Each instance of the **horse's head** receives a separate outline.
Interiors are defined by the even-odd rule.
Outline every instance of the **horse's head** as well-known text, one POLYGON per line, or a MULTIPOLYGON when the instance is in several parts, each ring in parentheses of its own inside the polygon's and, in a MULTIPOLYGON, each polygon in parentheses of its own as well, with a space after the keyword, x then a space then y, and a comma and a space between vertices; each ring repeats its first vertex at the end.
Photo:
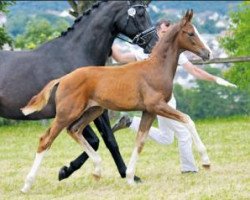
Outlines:
POLYGON ((150 2, 151 1, 139 1, 132 0, 128 1, 121 1, 118 3, 122 4, 120 8, 121 8, 115 20, 115 24, 118 30, 116 31, 127 36, 134 41, 132 42, 136 44, 137 44, 141 47, 144 48, 145 53, 150 53, 158 38, 154 28, 152 25, 149 15, 146 9, 146 8, 150 2))
POLYGON ((202 39, 199 34, 197 30, 193 24, 192 26, 191 20, 193 16, 193 10, 188 10, 185 15, 180 22, 181 29, 177 37, 179 44, 179 46, 181 49, 190 51, 201 57, 204 60, 208 60, 210 57, 211 51, 210 49, 202 39))

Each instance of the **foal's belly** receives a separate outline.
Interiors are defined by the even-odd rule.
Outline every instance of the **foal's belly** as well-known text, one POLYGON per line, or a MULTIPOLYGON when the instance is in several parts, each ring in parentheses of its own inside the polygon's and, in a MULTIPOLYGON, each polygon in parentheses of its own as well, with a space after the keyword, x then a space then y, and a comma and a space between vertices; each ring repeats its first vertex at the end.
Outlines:
POLYGON ((134 94, 130 92, 122 91, 114 92, 116 91, 111 92, 107 92, 103 91, 102 93, 97 95, 94 100, 101 106, 107 109, 109 109, 119 111, 129 111, 144 110, 144 105, 141 100, 139 93, 136 93, 134 94))
POLYGON ((131 100, 125 99, 124 99, 121 101, 116 101, 114 98, 113 100, 109 99, 101 99, 103 100, 98 100, 96 101, 100 104, 99 105, 107 109, 118 111, 135 111, 144 110, 144 106, 139 104, 138 101, 131 100))

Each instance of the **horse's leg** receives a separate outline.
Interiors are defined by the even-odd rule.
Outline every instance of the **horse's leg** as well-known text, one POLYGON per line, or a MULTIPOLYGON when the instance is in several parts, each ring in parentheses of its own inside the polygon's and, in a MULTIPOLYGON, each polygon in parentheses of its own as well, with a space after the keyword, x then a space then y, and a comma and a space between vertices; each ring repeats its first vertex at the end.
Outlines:
POLYGON ((139 129, 136 137, 136 141, 135 146, 126 171, 126 175, 128 184, 134 184, 134 182, 135 168, 138 157, 141 152, 144 145, 145 139, 147 138, 149 130, 155 118, 155 115, 144 111, 142 115, 142 116, 139 129))
MULTIPOLYGON (((84 152, 78 156, 75 160, 71 161, 69 167, 65 166, 62 167, 59 172, 59 177, 58 175, 59 181, 60 181, 68 177, 77 170, 86 162, 89 157, 86 152, 84 152)), ((97 150, 99 146, 99 140, 98 138, 92 129, 90 125, 87 125, 84 129, 82 133, 88 142, 92 147, 95 150, 97 150)))
MULTIPOLYGON (((65 166, 64 166, 60 169, 58 177, 59 181, 63 180, 63 179, 67 178, 73 173, 80 168, 86 162, 89 157, 85 151, 83 153, 78 156, 75 160, 71 161, 69 167, 65 166)), ((95 133, 89 125, 87 125, 84 129, 82 133, 87 141, 92 146, 94 150, 97 150, 99 146, 99 140, 95 133)), ((109 132, 105 130, 105 128, 110 127, 109 120, 107 115, 105 115, 105 120, 103 120, 99 119, 102 118, 104 119, 103 114, 100 117, 94 120, 96 126, 102 137, 103 137, 103 132, 106 136, 106 134, 104 133, 109 132), (103 123, 105 123, 102 121, 105 121, 108 125, 104 127, 103 123)), ((121 167, 118 167, 118 169, 122 169, 125 178, 125 175, 126 167, 122 159, 122 161, 125 167, 125 169, 121 167)), ((122 163, 119 165, 122 166, 122 163)), ((107 145, 105 141, 106 147, 107 145)), ((113 158, 116 160, 119 160, 117 159, 113 158)))
MULTIPOLYGON (((110 125, 107 111, 105 111, 101 116, 94 120, 94 122, 103 139, 106 146, 109 150, 116 164, 118 170, 122 178, 126 178, 126 166, 120 153, 119 148, 113 133, 112 132, 110 125)), ((62 167, 59 173, 59 180, 61 180, 68 177, 75 171, 79 169, 85 162, 88 158, 88 155, 84 152, 79 156, 75 159, 75 160, 71 162, 69 167, 63 166, 65 167, 62 167)), ((95 134, 91 128, 87 126, 82 133, 89 143, 94 149, 95 150, 97 150, 99 145, 99 141, 95 134)), ((136 182, 140 182, 141 181, 139 177, 135 176, 135 180, 136 182)))
POLYGON ((37 173, 42 161, 46 151, 49 149, 55 139, 64 127, 64 125, 58 122, 57 117, 53 122, 51 126, 51 128, 49 128, 45 134, 40 137, 39 145, 37 151, 35 159, 31 169, 27 176, 25 180, 25 183, 22 189, 20 190, 24 193, 28 192, 35 180, 37 173))
POLYGON ((121 177, 124 178, 126 177, 126 166, 120 153, 119 148, 119 147, 112 131, 109 123, 107 111, 100 116, 100 117, 95 120, 94 121, 95 124, 98 130, 101 134, 101 135, 106 146, 109 150, 116 164, 116 165, 121 177))
POLYGON ((103 108, 95 106, 90 108, 86 111, 84 113, 79 120, 78 120, 74 123, 68 128, 68 132, 72 137, 74 139, 82 146, 83 146, 88 156, 93 160, 94 164, 94 172, 93 174, 96 179, 99 179, 101 176, 101 158, 97 152, 95 151, 84 137, 82 134, 83 129, 91 122, 99 116, 100 116, 103 111, 103 108))
POLYGON ((103 115, 102 116, 104 120, 109 127, 111 127, 110 121, 108 113, 108 110, 104 110, 103 115))
POLYGON ((209 168, 210 164, 210 161, 206 151, 206 149, 199 136, 196 130, 195 125, 191 118, 188 115, 181 112, 175 109, 170 106, 165 102, 161 102, 156 106, 154 108, 155 113, 162 116, 179 121, 185 123, 183 124, 187 127, 191 134, 198 151, 202 157, 203 167, 208 168, 209 168))
MULTIPOLYGON (((103 123, 104 127, 109 131, 102 133, 101 135, 106 145, 110 151, 113 158, 116 164, 121 177, 124 178, 126 177, 126 170, 127 168, 121 155, 119 149, 119 147, 112 131, 108 114, 108 110, 106 110, 103 115, 102 114, 104 121, 107 123, 103 123), (106 133, 108 134, 105 134, 106 133)), ((137 176, 134 176, 134 181, 139 183, 140 181, 141 183, 141 178, 137 176)))

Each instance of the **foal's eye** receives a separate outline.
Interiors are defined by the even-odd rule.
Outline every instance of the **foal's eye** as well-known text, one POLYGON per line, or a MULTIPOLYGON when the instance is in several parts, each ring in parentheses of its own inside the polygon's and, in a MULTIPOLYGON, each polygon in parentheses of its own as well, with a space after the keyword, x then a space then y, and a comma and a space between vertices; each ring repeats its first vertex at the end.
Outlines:
POLYGON ((194 36, 194 33, 192 32, 187 34, 191 37, 194 36))

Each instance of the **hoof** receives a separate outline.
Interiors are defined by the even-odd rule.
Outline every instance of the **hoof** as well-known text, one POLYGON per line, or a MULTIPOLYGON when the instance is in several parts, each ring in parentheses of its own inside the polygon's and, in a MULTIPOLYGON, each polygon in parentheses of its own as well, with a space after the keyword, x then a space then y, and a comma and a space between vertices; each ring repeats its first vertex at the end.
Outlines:
POLYGON ((23 188, 19 191, 21 191, 21 193, 26 194, 28 192, 23 188))
POLYGON ((137 183, 142 183, 142 181, 140 177, 136 176, 134 176, 134 182, 137 183))
POLYGON ((137 185, 136 184, 134 180, 132 179, 127 179, 127 181, 128 185, 133 186, 137 185))
POLYGON ((99 181, 101 177, 101 176, 96 174, 92 174, 94 178, 95 181, 99 181))
POLYGON ((202 167, 207 170, 210 170, 211 169, 211 165, 209 164, 203 164, 202 167))
POLYGON ((65 166, 63 166, 60 170, 58 176, 58 180, 60 181, 69 177, 70 176, 67 172, 67 169, 69 169, 65 166))
POLYGON ((26 185, 21 189, 21 190, 22 193, 26 194, 30 189, 30 187, 26 185))

